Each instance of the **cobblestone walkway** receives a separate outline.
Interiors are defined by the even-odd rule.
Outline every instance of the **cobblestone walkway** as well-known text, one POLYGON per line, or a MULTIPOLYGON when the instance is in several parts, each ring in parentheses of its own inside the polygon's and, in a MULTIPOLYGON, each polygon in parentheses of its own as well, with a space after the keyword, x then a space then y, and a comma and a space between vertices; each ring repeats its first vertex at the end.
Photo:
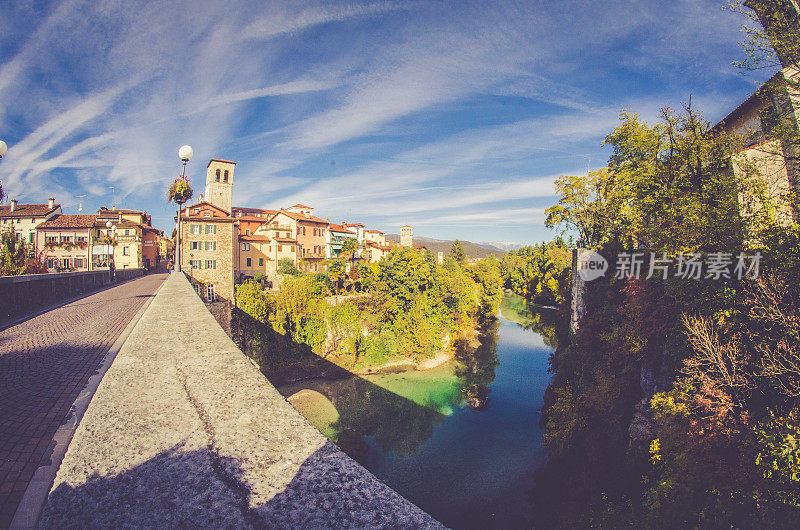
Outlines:
POLYGON ((136 313, 155 292, 166 278, 165 274, 153 274, 108 289, 55 309, 0 332, 0 529, 9 526, 25 490, 38 466, 49 464, 54 445, 53 436, 59 427, 67 418, 71 406, 93 373, 97 370, 108 351, 136 313))

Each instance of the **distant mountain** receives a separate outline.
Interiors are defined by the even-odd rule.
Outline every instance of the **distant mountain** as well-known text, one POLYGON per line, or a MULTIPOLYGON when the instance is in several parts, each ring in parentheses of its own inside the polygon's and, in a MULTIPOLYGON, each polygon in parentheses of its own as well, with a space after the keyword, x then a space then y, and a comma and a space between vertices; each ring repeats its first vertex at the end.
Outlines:
MULTIPOLYGON (((472 242, 461 240, 462 247, 467 258, 484 258, 493 254, 499 257, 506 252, 498 248, 489 248, 472 242)), ((431 238, 423 236, 413 236, 413 245, 422 245, 428 248, 435 256, 439 251, 443 252, 446 256, 449 252, 453 242, 452 240, 443 240, 431 238)), ((388 234, 385 239, 399 242, 399 235, 395 234, 388 234)))
POLYGON ((478 245, 491 250, 496 250, 506 252, 513 250, 517 250, 525 246, 517 243, 507 242, 483 241, 475 243, 478 245))

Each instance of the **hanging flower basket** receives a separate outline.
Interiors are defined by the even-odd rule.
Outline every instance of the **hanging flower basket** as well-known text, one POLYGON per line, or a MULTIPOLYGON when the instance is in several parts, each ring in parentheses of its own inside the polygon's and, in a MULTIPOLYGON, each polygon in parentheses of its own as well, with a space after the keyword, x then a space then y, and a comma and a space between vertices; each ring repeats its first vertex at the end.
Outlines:
POLYGON ((177 177, 168 190, 168 202, 174 202, 178 204, 183 204, 192 198, 193 192, 189 182, 189 177, 177 177))

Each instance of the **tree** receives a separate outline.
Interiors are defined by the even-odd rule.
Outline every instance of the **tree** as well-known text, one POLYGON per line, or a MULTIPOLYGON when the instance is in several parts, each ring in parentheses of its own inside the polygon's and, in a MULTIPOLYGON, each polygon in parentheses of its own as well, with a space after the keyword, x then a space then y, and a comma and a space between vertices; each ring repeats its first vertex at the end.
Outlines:
POLYGON ((747 71, 768 68, 796 66, 800 60, 800 12, 794 3, 789 0, 731 0, 727 7, 752 22, 742 27, 747 39, 741 45, 747 56, 743 61, 734 62, 735 66, 747 71))
POLYGON ((356 250, 358 249, 359 245, 357 240, 353 238, 346 238, 342 245, 341 253, 347 258, 351 258, 356 250))
POLYGON ((449 253, 449 257, 461 265, 465 262, 466 258, 464 250, 460 240, 456 239, 452 244, 449 253))
POLYGON ((0 276, 6 276, 28 274, 39 274, 48 272, 47 268, 42 264, 40 258, 29 258, 29 246, 12 230, 4 230, 0 236, 0 276))
POLYGON ((582 246, 591 248, 595 247, 626 226, 620 218, 624 215, 620 208, 613 208, 615 193, 615 181, 608 169, 604 168, 597 171, 589 172, 587 176, 578 176, 562 175, 555 180, 556 193, 560 196, 559 203, 550 207, 545 210, 546 217, 545 226, 551 228, 563 226, 577 230, 582 246))
POLYGON ((251 281, 236 286, 236 296, 237 306, 242 310, 254 318, 262 322, 267 322, 271 313, 274 313, 274 304, 266 294, 258 283, 251 281))
POLYGON ((294 276, 300 275, 300 272, 295 265, 293 260, 290 258, 281 258, 278 263, 277 270, 280 274, 284 274, 294 276))
POLYGON ((608 201, 614 225, 636 239, 640 247, 673 253, 680 251, 735 249, 740 247, 744 233, 749 233, 750 228, 743 226, 742 222, 757 223, 763 219, 754 212, 752 218, 740 219, 738 196, 751 185, 750 174, 732 175, 728 168, 730 159, 738 147, 737 139, 712 129, 709 122, 687 104, 681 114, 667 107, 661 109, 659 122, 652 126, 641 120, 637 114, 622 112, 620 125, 606 137, 604 144, 613 148, 607 169, 613 178, 613 188, 608 201))

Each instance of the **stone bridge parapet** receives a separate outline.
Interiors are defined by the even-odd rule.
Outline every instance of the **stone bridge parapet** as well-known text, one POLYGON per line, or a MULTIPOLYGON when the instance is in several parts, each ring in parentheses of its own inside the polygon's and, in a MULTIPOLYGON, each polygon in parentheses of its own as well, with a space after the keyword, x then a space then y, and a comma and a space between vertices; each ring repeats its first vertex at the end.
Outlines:
POLYGON ((343 527, 352 528, 441 527, 439 523, 374 477, 330 442, 288 403, 226 335, 182 274, 171 274, 137 324, 101 382, 69 446, 39 523, 41 527, 261 527, 278 528, 343 527))

